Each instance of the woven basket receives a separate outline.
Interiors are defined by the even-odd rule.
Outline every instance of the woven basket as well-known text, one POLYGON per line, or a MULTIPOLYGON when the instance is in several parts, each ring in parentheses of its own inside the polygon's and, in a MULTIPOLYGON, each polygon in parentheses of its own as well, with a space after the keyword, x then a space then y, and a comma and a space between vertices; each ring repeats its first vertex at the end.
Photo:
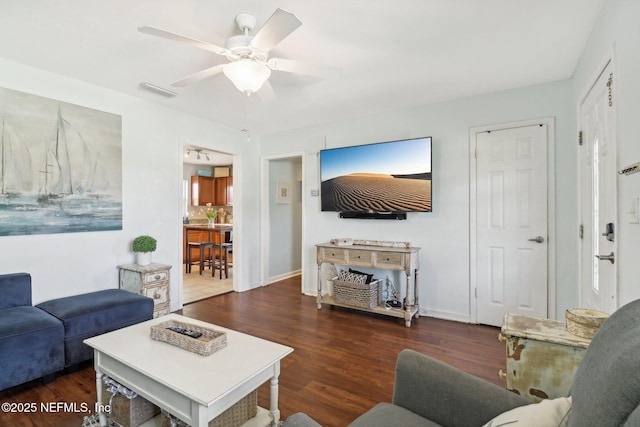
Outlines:
POLYGON ((604 322, 608 318, 609 314, 600 311, 575 308, 566 310, 565 314, 566 322, 566 329, 572 334, 589 339, 593 337, 599 328, 604 322))
POLYGON ((379 289, 380 280, 375 280, 368 284, 363 284, 334 280, 333 295, 335 303, 343 304, 355 307, 371 309, 379 305, 380 302, 379 289))
POLYGON ((113 395, 107 389, 107 387, 103 381, 102 386, 102 403, 105 407, 109 405, 111 412, 106 414, 108 418, 122 427, 136 427, 142 424, 156 415, 160 413, 160 408, 140 396, 130 399, 120 394, 113 395))
POLYGON ((151 327, 151 338, 155 340, 166 342, 192 352, 205 356, 210 355, 227 346, 227 336, 225 332, 215 330, 188 323, 172 320, 152 326, 151 327), (169 330, 170 327, 177 327, 204 334, 197 339, 169 330))
MULTIPOLYGON (((254 390, 238 402, 208 423, 208 427, 237 427, 241 426, 257 415, 257 411, 258 391, 254 390)), ((161 427, 168 427, 187 426, 187 424, 163 411, 162 418, 161 427)))

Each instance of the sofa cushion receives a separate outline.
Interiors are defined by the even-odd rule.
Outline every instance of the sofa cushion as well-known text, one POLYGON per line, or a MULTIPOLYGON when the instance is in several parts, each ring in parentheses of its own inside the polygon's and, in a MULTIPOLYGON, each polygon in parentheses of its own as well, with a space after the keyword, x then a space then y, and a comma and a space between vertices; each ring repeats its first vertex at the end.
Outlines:
POLYGON ((370 410, 365 413, 352 422, 348 427, 405 427, 409 426, 414 427, 439 427, 440 425, 424 418, 408 410, 396 405, 389 403, 379 403, 370 410))
POLYGON ((62 321, 64 326, 65 367, 90 359, 93 355, 93 350, 83 342, 85 339, 148 320, 153 319, 153 299, 119 289, 110 289, 46 301, 36 306, 49 313, 62 321))
POLYGON ((363 272, 349 268, 349 273, 352 273, 360 275, 365 275, 366 277, 365 284, 370 284, 373 280, 373 278, 374 274, 370 274, 365 272, 363 272))
POLYGON ((13 273, 0 275, 0 292, 2 296, 0 299, 0 309, 21 306, 32 306, 31 276, 27 273, 13 273))
POLYGON ((316 422, 306 414, 299 412, 288 417, 284 423, 282 423, 282 427, 323 427, 316 422))
POLYGON ((0 391, 7 388, 54 373, 64 368, 64 349, 63 345, 64 329, 61 321, 41 310, 31 306, 16 307, 6 308, 0 311, 0 368, 0 391))
POLYGON ((515 408, 499 415, 483 426, 486 427, 497 427, 501 426, 518 427, 563 427, 567 425, 571 409, 571 397, 562 397, 554 399, 544 400, 538 403, 515 408))
POLYGON ((569 426, 573 427, 638 425, 625 422, 640 405, 640 327, 640 300, 636 300, 618 309, 603 324, 593 338, 575 374, 571 390, 573 408, 569 421, 569 426))

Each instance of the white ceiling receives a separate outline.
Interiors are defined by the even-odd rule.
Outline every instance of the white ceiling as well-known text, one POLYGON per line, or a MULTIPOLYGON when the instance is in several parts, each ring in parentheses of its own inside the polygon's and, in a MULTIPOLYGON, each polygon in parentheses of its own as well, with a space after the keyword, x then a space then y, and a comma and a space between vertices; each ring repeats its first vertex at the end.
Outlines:
POLYGON ((0 57, 129 94, 256 133, 267 133, 523 86, 570 78, 604 0, 349 0, 298 1, 294 0, 1 0, 0 5, 0 57), (151 25, 221 45, 228 36, 239 33, 233 19, 240 12, 251 13, 258 19, 257 28, 279 7, 296 14, 303 24, 271 52, 271 56, 300 60, 342 68, 342 77, 324 80, 274 71, 270 80, 278 98, 273 103, 263 103, 258 96, 248 97, 240 92, 221 74, 185 88, 170 88, 179 93, 175 98, 165 98, 140 88, 139 84, 144 81, 168 88, 171 82, 210 66, 224 62, 224 58, 203 50, 138 32, 138 26, 151 25))

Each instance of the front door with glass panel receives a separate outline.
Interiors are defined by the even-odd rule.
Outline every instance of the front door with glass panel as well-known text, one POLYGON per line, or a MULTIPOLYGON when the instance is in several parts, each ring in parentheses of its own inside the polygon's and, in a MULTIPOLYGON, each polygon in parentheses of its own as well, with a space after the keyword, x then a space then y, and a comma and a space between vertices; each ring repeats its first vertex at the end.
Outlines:
POLYGON ((602 72, 580 105, 580 121, 581 143, 579 154, 580 222, 580 271, 581 307, 612 313, 617 307, 616 236, 617 215, 616 178, 615 104, 613 97, 613 76, 610 62, 602 72))

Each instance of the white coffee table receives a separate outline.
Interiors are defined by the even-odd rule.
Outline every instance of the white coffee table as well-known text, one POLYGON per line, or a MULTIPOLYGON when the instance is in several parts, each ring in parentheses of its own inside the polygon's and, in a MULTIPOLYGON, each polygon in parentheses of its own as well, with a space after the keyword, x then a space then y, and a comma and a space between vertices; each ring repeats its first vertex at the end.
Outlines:
MULTIPOLYGON (((251 425, 277 425, 280 418, 278 407, 278 379, 280 372, 280 360, 292 352, 292 348, 245 334, 175 314, 171 314, 85 340, 86 344, 94 348, 94 357, 98 402, 102 401, 102 376, 107 375, 193 427, 205 427, 212 420, 264 383, 270 380, 270 411, 260 410, 258 416, 265 418, 264 423, 252 419, 251 425), (227 332, 227 346, 209 356, 202 356, 167 343, 150 339, 150 326, 171 320, 177 320, 227 332)), ((105 414, 100 414, 101 426, 106 424, 105 414)))

